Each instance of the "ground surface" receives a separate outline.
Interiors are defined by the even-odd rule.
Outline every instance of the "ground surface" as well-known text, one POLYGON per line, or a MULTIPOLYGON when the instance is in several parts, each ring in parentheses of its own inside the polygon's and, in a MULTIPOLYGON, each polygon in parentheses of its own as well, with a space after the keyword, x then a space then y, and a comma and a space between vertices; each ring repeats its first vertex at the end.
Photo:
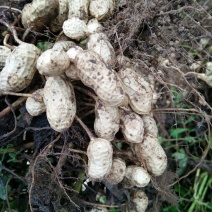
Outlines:
MULTIPOLYGON (((152 184, 144 189, 149 199, 148 211, 187 211, 191 212, 206 211, 212 211, 212 165, 211 161, 212 157, 211 147, 212 143, 211 131, 212 89, 208 84, 197 78, 195 73, 207 73, 207 63, 212 61, 212 1, 208 0, 169 0, 135 0, 133 1, 119 1, 116 11, 110 19, 103 23, 107 34, 118 55, 123 54, 136 62, 138 68, 144 75, 150 73, 154 76, 156 89, 160 96, 152 112, 158 124, 160 141, 167 154, 169 162, 168 169, 162 176, 152 180, 152 184)), ((108 205, 115 205, 107 210, 114 211, 125 211, 129 201, 129 197, 133 189, 125 189, 120 186, 111 187, 102 183, 87 183, 85 191, 81 189, 85 176, 86 157, 82 153, 86 150, 89 140, 83 129, 75 121, 69 132, 59 135, 49 127, 45 114, 32 118, 26 111, 23 98, 7 96, 0 96, 0 204, 1 211, 29 211, 29 199, 34 211, 77 211, 78 206, 83 211, 102 204, 106 209, 108 205), (23 101, 13 110, 11 104, 18 100, 23 101), (7 107, 11 112, 5 114, 1 112, 7 107)), ((93 110, 94 101, 83 93, 76 90, 76 94, 78 101, 78 114, 92 131, 94 116, 93 110)), ((57 37, 47 29, 39 33, 31 32, 25 41, 34 43, 38 46, 44 48, 50 43, 54 43, 57 37)), ((129 145, 123 143, 117 146, 117 154, 131 164, 135 162, 129 151, 129 145)), ((32 84, 23 92, 28 93, 43 86, 43 82, 39 75, 36 75, 32 84)), ((7 28, 0 24, 0 39, 1 45, 7 28)), ((30 1, 17 1, 12 6, 21 9, 25 3, 30 1)), ((23 35, 24 30, 22 25, 18 21, 17 26, 19 36, 23 35)), ((0 0, 0 5, 9 5, 9 1, 0 0)), ((15 20, 6 14, 7 21, 12 22, 15 20)), ((0 9, 0 19, 5 18, 0 9)), ((12 38, 9 42, 15 44, 12 38)))

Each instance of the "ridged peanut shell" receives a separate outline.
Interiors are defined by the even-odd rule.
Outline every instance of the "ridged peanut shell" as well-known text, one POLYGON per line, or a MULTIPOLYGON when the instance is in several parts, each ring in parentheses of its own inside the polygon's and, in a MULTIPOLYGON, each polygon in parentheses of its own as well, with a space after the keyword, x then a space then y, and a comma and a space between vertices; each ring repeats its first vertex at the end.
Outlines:
POLYGON ((107 66, 111 66, 111 67, 115 65, 116 59, 115 52, 113 47, 109 41, 108 37, 103 33, 94 33, 89 36, 89 39, 87 43, 87 49, 93 50, 95 52, 100 56, 107 66))
POLYGON ((148 185, 150 181, 150 177, 146 170, 142 167, 136 166, 128 166, 126 169, 125 177, 126 177, 128 182, 131 186, 144 187, 148 185))
POLYGON ((87 24, 88 35, 99 32, 103 31, 103 27, 98 21, 96 18, 92 18, 94 19, 89 20, 87 24))
POLYGON ((98 20, 103 20, 107 19, 110 15, 112 15, 113 12, 115 7, 115 1, 113 0, 91 0, 90 3, 89 8, 90 14, 98 20))
POLYGON ((63 23, 63 30, 65 35, 70 38, 75 40, 79 40, 85 38, 87 33, 87 26, 84 21, 83 21, 76 17, 73 17, 67 20, 63 23))
POLYGON ((33 0, 32 3, 28 4, 25 5, 22 11, 22 23, 25 28, 32 27, 33 30, 37 30, 38 31, 44 28, 49 25, 52 20, 57 17, 58 11, 58 5, 59 5, 57 0, 33 0))
POLYGON ((51 22, 50 26, 50 30, 53 32, 57 32, 62 30, 62 26, 64 21, 68 19, 68 4, 69 0, 60 0, 58 1, 59 3, 58 14, 56 18, 51 22))
POLYGON ((61 50, 49 49, 42 53, 40 57, 38 58, 37 63, 37 68, 40 74, 48 76, 57 76, 62 74, 67 70, 70 65, 70 61, 68 56, 65 51, 61 50))
POLYGON ((154 136, 150 134, 146 134, 142 143, 138 144, 135 144, 134 148, 135 148, 136 155, 141 162, 145 164, 149 172, 155 176, 159 176, 162 175, 167 167, 167 157, 164 151, 157 138, 157 137, 154 136))
POLYGON ((142 118, 137 114, 132 111, 127 111, 121 110, 121 120, 120 124, 121 130, 125 139, 129 142, 134 143, 141 143, 143 139, 144 133, 144 126, 142 118))
POLYGON ((11 52, 11 51, 8 47, 4 46, 0 46, 0 71, 5 65, 6 59, 11 52))
POLYGON ((46 112, 47 118, 51 127, 56 131, 58 132, 62 132, 68 129, 71 125, 73 121, 76 114, 76 101, 73 87, 72 87, 71 83, 65 80, 61 77, 60 76, 57 76, 53 77, 48 77, 44 88, 44 102, 46 106, 46 112))
POLYGON ((111 143, 107 140, 100 138, 94 138, 93 140, 92 138, 87 149, 88 163, 88 176, 93 180, 101 180, 107 176, 110 172, 112 167, 112 161, 113 151, 111 143))
POLYGON ((26 101, 26 109, 31 116, 37 116, 41 114, 46 111, 46 107, 43 101, 43 89, 38 89, 38 90, 32 93, 32 97, 28 97, 26 101), (34 98, 33 96, 37 97, 40 96, 40 98, 38 99, 42 99, 40 100, 37 99, 39 98, 34 98))
MULTIPOLYGON (((82 51, 83 50, 76 52, 76 55, 72 59, 75 64, 79 70, 78 74, 82 82, 87 86, 93 89, 96 93, 99 98, 105 105, 116 106, 123 104, 126 100, 126 98, 125 94, 123 90, 122 83, 120 79, 114 70, 110 69, 107 68, 104 62, 103 62, 98 54, 90 50, 86 50, 82 51)), ((71 48, 67 53, 73 50, 71 48)))
POLYGON ((157 137, 158 133, 158 128, 156 123, 152 115, 143 115, 142 118, 144 125, 145 133, 151 134, 156 137, 157 137))
POLYGON ((116 133, 118 132, 120 124, 120 113, 118 109, 118 107, 108 106, 104 105, 101 101, 96 101, 95 108, 95 115, 94 128, 95 132, 98 137, 106 139, 110 141, 112 141, 114 138, 116 133))
POLYGON ((113 185, 120 183, 124 178, 126 170, 126 165, 124 161, 122 159, 118 158, 114 158, 113 161, 112 167, 110 172, 108 176, 104 179, 104 182, 111 184, 115 184, 113 185))
POLYGON ((72 41, 66 41, 60 40, 62 41, 58 41, 53 45, 52 49, 55 50, 62 50, 66 52, 71 48, 77 45, 72 41))
POLYGON ((23 43, 16 47, 9 55, 6 60, 5 65, 5 66, 0 73, 0 91, 10 91, 17 92, 22 90, 28 86, 33 78, 36 71, 36 63, 39 56, 41 52, 35 45, 31 44, 23 43))
POLYGON ((78 18, 86 23, 87 23, 88 17, 88 7, 90 0, 68 0, 69 8, 68 18, 76 17, 78 18))
POLYGON ((127 68, 119 71, 118 73, 123 82, 124 87, 124 91, 126 92, 129 98, 129 103, 131 107, 136 113, 141 114, 148 114, 150 111, 152 106, 153 98, 153 92, 148 82, 144 80, 141 76, 132 69, 131 68, 127 68))
POLYGON ((134 192, 133 195, 130 200, 131 200, 132 204, 133 203, 130 208, 127 208, 127 212, 145 212, 148 205, 148 198, 144 192, 140 190, 138 190, 134 192))

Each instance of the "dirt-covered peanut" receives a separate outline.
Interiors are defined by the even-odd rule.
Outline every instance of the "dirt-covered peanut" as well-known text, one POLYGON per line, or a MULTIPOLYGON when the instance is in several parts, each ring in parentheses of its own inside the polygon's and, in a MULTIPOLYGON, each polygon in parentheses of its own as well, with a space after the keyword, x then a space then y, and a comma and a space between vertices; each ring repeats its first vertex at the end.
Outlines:
POLYGON ((136 113, 141 114, 148 114, 150 111, 152 106, 153 98, 153 92, 148 82, 144 80, 141 76, 132 69, 131 68, 127 68, 119 71, 118 73, 123 82, 124 86, 124 90, 127 94, 129 98, 129 103, 131 107, 136 113))
POLYGON ((108 176, 111 170, 112 166, 112 161, 113 151, 111 143, 108 140, 100 138, 92 138, 87 149, 88 163, 88 176, 93 180, 97 180, 99 181, 108 176))
POLYGON ((37 68, 40 74, 48 76, 56 76, 60 75, 66 71, 70 65, 70 61, 68 56, 65 51, 61 50, 59 50, 49 49, 42 53, 40 57, 38 58, 37 63, 37 68))
POLYGON ((79 76, 78 75, 79 70, 77 70, 79 69, 75 66, 76 65, 71 63, 69 67, 66 71, 65 73, 68 78, 72 80, 80 80, 79 76))
POLYGON ((71 48, 67 53, 69 56, 70 60, 72 60, 75 64, 79 70, 78 74, 82 82, 87 86, 93 89, 96 93, 99 98, 105 105, 116 106, 120 105, 126 102, 126 96, 123 90, 122 83, 120 79, 114 70, 110 69, 108 69, 104 62, 103 62, 98 54, 93 51, 89 50, 77 50, 73 48, 71 48))
POLYGON ((0 71, 5 65, 6 59, 11 52, 11 51, 8 47, 4 46, 0 46, 0 71))
POLYGON ((103 31, 103 27, 98 21, 96 18, 92 18, 94 19, 89 20, 87 24, 88 35, 99 32, 103 31))
POLYGON ((58 16, 51 22, 50 26, 50 30, 54 32, 57 32, 62 30, 62 26, 64 21, 67 20, 68 16, 68 1, 70 0, 60 0, 58 1, 59 3, 58 16))
POLYGON ((87 25, 83 21, 76 17, 73 17, 67 20, 63 23, 63 30, 65 35, 70 38, 76 40, 80 40, 86 37, 87 31, 87 25))
POLYGON ((88 20, 88 7, 90 0, 68 0, 69 8, 68 18, 76 17, 85 22, 86 24, 88 20))
POLYGON ((156 137, 158 136, 158 128, 156 123, 154 119, 152 114, 148 114, 150 115, 143 115, 142 118, 144 125, 144 126, 145 133, 151 134, 156 137))
POLYGON ((26 109, 31 116, 37 116, 41 114, 46 111, 46 107, 42 99, 43 99, 43 89, 38 89, 38 90, 32 93, 32 97, 28 97, 26 101, 26 109), (37 96, 40 96, 40 98, 38 98, 42 100, 39 100, 38 100, 37 96))
POLYGON ((159 176, 162 175, 167 167, 167 157, 164 151, 157 138, 157 137, 154 136, 150 134, 146 134, 144 138, 142 143, 138 144, 135 144, 134 147, 136 154, 136 155, 141 162, 145 164, 149 172, 155 176, 159 176))
POLYGON ((90 3, 89 8, 90 14, 94 17, 98 19, 96 20, 103 20, 107 19, 110 15, 112 15, 113 12, 115 7, 115 1, 113 0, 91 0, 90 3))
POLYGON ((114 158, 113 161, 112 167, 110 172, 108 176, 104 179, 104 182, 111 184, 115 184, 113 185, 120 183, 124 178, 126 170, 126 165, 124 161, 122 159, 118 158, 114 158))
POLYGON ((148 205, 148 198, 145 193, 141 190, 138 190, 134 192, 132 197, 130 198, 132 199, 130 199, 133 204, 132 204, 127 208, 127 212, 145 212, 148 205))
POLYGON ((43 99, 46 106, 46 110, 47 118, 51 127, 56 131, 58 132, 62 132, 68 129, 71 125, 74 119, 76 112, 76 101, 73 87, 70 82, 69 82, 65 80, 60 76, 57 76, 53 77, 48 77, 44 88, 44 95, 43 99))
POLYGON ((113 47, 110 43, 108 37, 103 33, 94 33, 89 36, 89 39, 87 43, 87 48, 94 51, 95 52, 100 56, 107 66, 111 66, 111 67, 115 65, 116 59, 115 52, 113 47))
POLYGON ((127 57, 122 55, 123 54, 121 54, 117 56, 117 60, 119 68, 119 69, 128 68, 132 66, 131 60, 127 57))
POLYGON ((143 139, 144 133, 144 126, 142 118, 137 114, 134 112, 130 110, 122 110, 121 108, 120 113, 121 111, 121 116, 120 127, 125 139, 129 142, 134 143, 141 143, 143 139))
POLYGON ((126 169, 126 171, 125 176, 127 180, 126 179, 125 184, 127 181, 127 186, 132 187, 130 186, 144 187, 148 185, 150 181, 150 177, 147 171, 142 167, 137 166, 133 165, 135 166, 128 166, 126 169))
POLYGON ((116 133, 118 132, 120 124, 120 113, 118 109, 118 107, 109 106, 105 105, 100 101, 96 101, 95 110, 95 114, 94 129, 97 136, 108 140, 111 141, 114 139, 116 133))
POLYGON ((58 11, 58 0, 33 0, 32 3, 28 4, 25 5, 22 11, 22 23, 25 28, 32 27, 33 30, 37 30, 38 31, 44 28, 49 25, 52 20, 57 17, 58 11))
POLYGON ((52 49, 55 50, 62 50, 66 52, 71 48, 77 45, 72 41, 66 41, 60 40, 62 41, 58 41, 53 45, 52 49))
POLYGON ((39 56, 41 52, 35 45, 31 44, 23 43, 16 47, 8 56, 5 63, 5 66, 0 73, 0 91, 10 91, 17 92, 22 90, 28 86, 33 78, 34 75, 36 71, 36 63, 39 56))

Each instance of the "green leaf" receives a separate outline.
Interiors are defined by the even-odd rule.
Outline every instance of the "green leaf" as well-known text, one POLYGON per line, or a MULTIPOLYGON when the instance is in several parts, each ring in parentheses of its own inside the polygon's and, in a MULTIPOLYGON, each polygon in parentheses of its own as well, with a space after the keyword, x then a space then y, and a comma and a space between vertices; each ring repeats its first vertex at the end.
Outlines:
POLYGON ((7 199, 6 193, 6 189, 4 185, 2 184, 0 184, 0 199, 5 200, 7 199))
POLYGON ((188 132, 188 129, 186 128, 175 128, 177 129, 172 128, 170 131, 170 134, 172 138, 182 138, 182 134, 185 132, 188 132))
POLYGON ((99 202, 103 204, 107 203, 106 202, 106 197, 105 196, 101 196, 100 198, 99 196, 99 202))
POLYGON ((45 41, 46 42, 37 42, 37 47, 43 52, 47 50, 52 44, 53 43, 49 42, 45 41))

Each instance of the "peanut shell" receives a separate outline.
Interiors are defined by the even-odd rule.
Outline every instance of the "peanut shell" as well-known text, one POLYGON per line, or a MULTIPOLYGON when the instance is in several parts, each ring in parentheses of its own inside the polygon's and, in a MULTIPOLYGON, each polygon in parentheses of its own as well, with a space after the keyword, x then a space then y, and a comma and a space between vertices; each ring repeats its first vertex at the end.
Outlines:
POLYGON ((148 205, 148 198, 144 192, 140 190, 136 190, 131 198, 131 200, 133 204, 130 208, 127 208, 127 212, 145 212, 148 205))
POLYGON ((76 66, 79 70, 78 75, 82 82, 87 86, 93 89, 96 93, 99 98, 105 105, 116 106, 120 105, 126 102, 126 98, 125 94, 123 90, 122 83, 120 79, 114 70, 110 69, 108 69, 98 54, 90 50, 77 50, 72 48, 66 53, 68 54, 70 59, 74 62, 76 66))
POLYGON ((62 41, 59 41, 54 44, 52 49, 55 50, 62 50, 66 52, 71 48, 77 45, 73 42, 71 41, 66 41, 60 40, 62 41))
POLYGON ((69 10, 68 17, 69 19, 73 17, 77 17, 78 18, 86 23, 87 23, 88 19, 88 7, 90 0, 68 0, 69 6, 69 10))
POLYGON ((17 92, 22 90, 27 87, 30 83, 36 71, 36 63, 39 56, 41 52, 35 45, 31 44, 23 43, 16 47, 9 55, 6 60, 5 66, 1 72, 0 73, 0 91, 10 91, 17 92))
POLYGON ((62 30, 62 26, 64 21, 67 20, 68 16, 68 1, 70 0, 59 0, 59 7, 58 16, 51 22, 50 26, 50 30, 53 32, 57 32, 62 30))
POLYGON ((99 101, 96 101, 95 110, 95 114, 94 129, 97 136, 108 140, 111 141, 114 139, 116 133, 118 132, 120 123, 120 115, 119 111, 117 107, 110 106, 106 106, 99 101))
POLYGON ((0 46, 0 71, 5 65, 6 59, 11 52, 11 51, 8 47, 4 46, 0 46))
POLYGON ((69 67, 70 65, 70 61, 68 56, 65 51, 61 50, 58 50, 50 49, 48 50, 47 50, 43 53, 41 55, 38 59, 37 62, 37 68, 40 74, 48 76, 56 76, 60 75, 66 71, 69 67))
POLYGON ((136 113, 141 114, 148 114, 150 111, 152 106, 153 98, 153 92, 148 82, 144 80, 141 76, 132 69, 131 68, 127 68, 119 71, 118 73, 123 82, 124 86, 124 90, 127 94, 129 98, 129 103, 131 107, 136 113))
POLYGON ((56 131, 58 132, 62 132, 68 129, 71 125, 74 119, 76 112, 76 101, 75 97, 74 90, 70 82, 68 82, 61 77, 60 76, 57 76, 53 77, 48 77, 44 88, 44 102, 46 106, 46 110, 47 118, 51 127, 56 131))
POLYGON ((115 8, 115 1, 113 0, 91 0, 90 3, 89 8, 90 14, 98 20, 103 20, 107 19, 110 15, 112 15, 113 12, 115 8))
POLYGON ((111 66, 111 67, 115 65, 116 59, 114 58, 116 58, 114 49, 110 43, 108 37, 103 33, 94 33, 89 36, 89 39, 87 43, 87 48, 94 51, 95 52, 100 56, 107 66, 111 66))
POLYGON ((43 97, 43 89, 38 89, 37 91, 33 92, 32 97, 28 97, 26 101, 26 109, 31 116, 37 116, 41 114, 46 111, 46 107, 43 101, 43 99, 42 101, 38 101, 37 98, 33 98, 33 96, 40 96, 41 98, 42 99, 43 97))
POLYGON ((135 148, 136 155, 140 161, 146 165, 148 171, 155 176, 159 176, 162 175, 167 167, 167 157, 163 149, 158 141, 157 137, 154 136, 150 134, 146 134, 142 143, 138 144, 135 144, 134 148, 135 148))
POLYGON ((94 19, 89 20, 88 24, 87 22, 88 35, 99 32, 103 31, 103 27, 98 21, 96 18, 92 18, 94 19))
POLYGON ((67 20, 63 23, 63 30, 65 35, 70 38, 76 40, 80 40, 86 37, 87 31, 87 27, 85 23, 83 21, 76 17, 73 17, 67 20))
POLYGON ((143 139, 144 133, 144 126, 142 118, 137 114, 131 111, 132 110, 127 111, 121 110, 121 120, 120 124, 121 130, 123 134, 125 139, 129 142, 134 143, 141 143, 143 139))
POLYGON ((110 172, 108 176, 104 179, 105 182, 111 184, 115 184, 113 185, 120 183, 123 179, 125 175, 126 169, 126 165, 124 161, 122 159, 118 158, 114 158, 113 161, 112 167, 110 172))
POLYGON ((111 143, 107 140, 100 138, 94 138, 93 140, 92 138, 87 149, 88 163, 88 176, 93 180, 101 180, 107 176, 110 172, 112 167, 112 161, 113 151, 111 143))
POLYGON ((153 117, 151 116, 153 115, 143 115, 142 118, 144 125, 145 133, 151 134, 156 137, 158 136, 158 128, 156 123, 153 117))
POLYGON ((37 30, 38 31, 44 28, 49 25, 52 20, 57 17, 58 11, 57 13, 58 8, 58 4, 59 5, 57 0, 33 0, 32 3, 28 4, 25 5, 22 11, 22 23, 25 28, 32 27, 33 30, 37 30))
POLYGON ((142 167, 136 166, 128 166, 126 169, 125 177, 126 177, 130 186, 144 187, 148 185, 150 181, 150 177, 146 170, 142 167))

